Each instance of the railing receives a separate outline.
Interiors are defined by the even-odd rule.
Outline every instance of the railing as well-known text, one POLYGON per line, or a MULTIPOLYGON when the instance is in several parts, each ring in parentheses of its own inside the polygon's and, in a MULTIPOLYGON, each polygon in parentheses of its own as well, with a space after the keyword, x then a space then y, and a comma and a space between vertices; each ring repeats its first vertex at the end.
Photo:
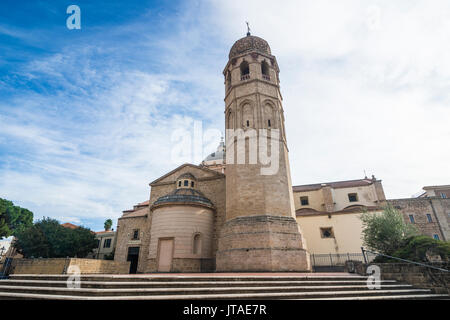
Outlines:
POLYGON ((0 271, 0 279, 4 279, 8 278, 9 273, 11 268, 11 265, 13 258, 6 258, 4 262, 0 271))
POLYGON ((445 272, 450 272, 450 270, 445 269, 429 265, 422 263, 416 262, 409 260, 391 256, 389 255, 383 254, 365 249, 362 247, 361 246, 361 250, 364 257, 364 262, 367 264, 369 262, 367 258, 366 257, 366 253, 368 252, 372 254, 374 254, 378 256, 382 256, 396 260, 397 260, 411 264, 413 264, 426 267, 429 268, 439 270, 445 272))
MULTIPOLYGON (((346 261, 354 261, 365 262, 364 257, 362 253, 343 253, 341 254, 311 254, 310 259, 311 257, 311 263, 314 271, 332 271, 330 270, 339 271, 343 271, 346 261)), ((367 257, 371 261, 377 256, 375 255, 367 257)))
POLYGON ((262 78, 265 80, 270 81, 270 76, 268 75, 262 74, 262 78))
POLYGON ((241 76, 241 81, 250 79, 250 74, 246 74, 244 75, 241 76))

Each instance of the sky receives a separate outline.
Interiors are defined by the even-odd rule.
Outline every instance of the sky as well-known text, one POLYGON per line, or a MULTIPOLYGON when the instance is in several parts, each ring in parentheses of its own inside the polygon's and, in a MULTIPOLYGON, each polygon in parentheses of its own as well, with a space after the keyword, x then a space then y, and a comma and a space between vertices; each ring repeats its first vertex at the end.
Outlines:
POLYGON ((201 158, 214 151, 224 130, 224 81, 222 73, 232 44, 247 33, 245 21, 249 21, 252 34, 267 39, 279 65, 292 179, 294 185, 364 178, 365 173, 381 178, 387 198, 408 198, 425 185, 450 184, 450 58, 450 1, 371 1, 346 0, 286 1, 190 1, 43 1, 23 2, 2 0, 0 4, 0 196, 33 211, 35 219, 48 217, 85 226, 97 231, 102 230, 104 221, 110 217, 116 223, 122 212, 149 198, 149 183, 186 161, 172 156, 179 143, 188 144, 199 124, 205 134, 200 155, 189 152, 191 162, 198 164, 201 158), (80 8, 81 29, 68 29, 66 21, 71 14, 66 12, 68 6, 74 4, 80 8))

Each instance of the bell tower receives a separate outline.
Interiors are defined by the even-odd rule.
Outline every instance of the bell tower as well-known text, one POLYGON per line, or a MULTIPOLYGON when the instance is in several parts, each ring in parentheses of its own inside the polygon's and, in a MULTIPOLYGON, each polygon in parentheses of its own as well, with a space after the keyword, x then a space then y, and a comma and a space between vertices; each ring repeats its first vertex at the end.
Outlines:
POLYGON ((276 58, 272 54, 268 43, 263 39, 252 35, 248 31, 247 36, 235 42, 230 51, 228 62, 223 72, 225 79, 225 117, 226 139, 226 215, 224 225, 220 231, 216 263, 216 271, 310 271, 309 255, 299 227, 296 221, 282 103, 279 82, 279 70, 276 58))

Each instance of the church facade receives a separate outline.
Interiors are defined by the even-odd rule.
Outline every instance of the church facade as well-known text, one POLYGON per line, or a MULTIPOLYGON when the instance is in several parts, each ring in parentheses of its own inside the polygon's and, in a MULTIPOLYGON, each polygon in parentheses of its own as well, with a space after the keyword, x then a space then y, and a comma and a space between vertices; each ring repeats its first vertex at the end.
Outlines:
POLYGON ((230 51, 228 62, 223 72, 225 79, 225 118, 226 138, 214 153, 207 157, 200 165, 184 164, 150 183, 150 200, 136 205, 132 210, 124 211, 118 221, 115 261, 131 261, 131 272, 183 272, 242 271, 310 271, 311 267, 305 241, 297 221, 291 180, 277 61, 266 41, 249 33, 245 37, 235 42, 230 51), (269 170, 266 159, 262 161, 259 156, 263 153, 276 160, 276 170, 269 170))

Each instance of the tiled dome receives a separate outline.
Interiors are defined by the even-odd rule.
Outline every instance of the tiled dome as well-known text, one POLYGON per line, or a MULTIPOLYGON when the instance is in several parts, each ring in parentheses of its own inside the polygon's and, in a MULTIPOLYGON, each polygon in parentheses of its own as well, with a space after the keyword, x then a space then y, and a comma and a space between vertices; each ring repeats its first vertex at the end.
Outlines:
POLYGON ((270 46, 264 39, 251 35, 247 35, 247 36, 236 41, 232 47, 229 53, 229 59, 230 59, 243 53, 251 51, 258 51, 267 54, 271 54, 270 46))
POLYGON ((200 191, 190 188, 184 188, 180 189, 177 189, 170 193, 157 199, 152 206, 157 206, 165 204, 198 204, 209 207, 213 208, 214 206, 212 202, 207 198, 200 191))

